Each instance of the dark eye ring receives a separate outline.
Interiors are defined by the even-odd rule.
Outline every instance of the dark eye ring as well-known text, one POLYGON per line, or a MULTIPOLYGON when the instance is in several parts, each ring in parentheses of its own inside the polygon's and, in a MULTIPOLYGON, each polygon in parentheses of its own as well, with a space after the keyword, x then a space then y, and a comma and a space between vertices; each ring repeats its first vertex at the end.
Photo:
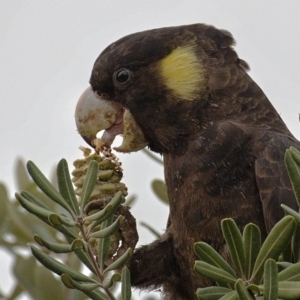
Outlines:
POLYGON ((117 83, 118 82, 119 84, 123 84, 127 82, 128 82, 129 78, 130 80, 131 75, 130 71, 128 69, 124 68, 123 68, 119 70, 114 73, 114 77, 117 83))

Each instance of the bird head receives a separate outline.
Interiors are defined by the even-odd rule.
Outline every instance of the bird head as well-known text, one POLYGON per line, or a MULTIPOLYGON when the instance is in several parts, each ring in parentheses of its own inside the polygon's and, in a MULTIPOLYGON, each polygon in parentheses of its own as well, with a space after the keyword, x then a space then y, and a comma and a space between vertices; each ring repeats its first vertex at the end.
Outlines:
POLYGON ((126 36, 108 46, 98 57, 93 67, 90 80, 91 87, 84 93, 77 104, 76 113, 76 120, 78 131, 89 144, 95 137, 97 132, 106 129, 102 138, 109 146, 116 135, 123 134, 123 144, 115 149, 124 152, 136 151, 148 145, 151 150, 161 153, 183 154, 187 148, 190 137, 210 126, 213 121, 221 118, 233 111, 232 105, 222 103, 221 98, 228 93, 227 91, 237 84, 240 72, 244 73, 248 65, 239 59, 232 47, 234 41, 230 33, 202 24, 162 28, 137 33, 126 36))

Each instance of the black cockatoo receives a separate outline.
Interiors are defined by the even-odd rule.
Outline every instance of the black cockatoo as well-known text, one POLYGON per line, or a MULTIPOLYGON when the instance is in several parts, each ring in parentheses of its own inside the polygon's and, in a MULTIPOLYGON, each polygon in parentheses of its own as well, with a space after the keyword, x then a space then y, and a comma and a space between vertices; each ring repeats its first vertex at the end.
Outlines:
POLYGON ((248 64, 239 58, 233 48, 234 40, 230 33, 204 24, 190 25, 157 29, 131 34, 113 43, 102 52, 94 64, 90 80, 91 89, 87 90, 78 104, 76 118, 78 131, 89 144, 100 129, 106 129, 102 138, 109 146, 116 135, 123 134, 123 144, 117 150, 125 152, 136 151, 146 146, 163 156, 165 178, 170 205, 170 213, 166 231, 159 240, 136 250, 129 265, 134 286, 151 289, 161 286, 170 299, 195 299, 195 288, 206 286, 209 282, 195 273, 193 269, 195 258, 193 248, 194 242, 203 241, 211 245, 227 260, 228 255, 221 232, 220 223, 223 218, 232 217, 241 230, 249 221, 258 225, 264 238, 277 221, 284 215, 280 206, 281 202, 297 210, 296 202, 284 163, 284 152, 292 145, 300 150, 300 143, 295 139, 263 92, 247 73, 248 64), (87 110, 91 113, 83 119, 83 110, 87 110), (99 129, 99 115, 102 123, 99 129))

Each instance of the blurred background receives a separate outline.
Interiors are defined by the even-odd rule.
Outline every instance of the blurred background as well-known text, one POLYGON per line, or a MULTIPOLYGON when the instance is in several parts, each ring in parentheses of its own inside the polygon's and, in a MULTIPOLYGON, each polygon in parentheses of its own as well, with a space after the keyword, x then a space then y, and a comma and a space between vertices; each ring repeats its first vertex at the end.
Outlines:
MULTIPOLYGON (((176 0, 156 1, 145 0, 141 1, 99 1, 91 0, 79 1, 55 0, 33 1, 1 0, 0 5, 0 133, 1 140, 0 161, 0 181, 5 185, 10 199, 19 188, 16 182, 17 162, 31 160, 35 162, 44 173, 50 175, 60 158, 66 158, 72 171, 72 161, 83 156, 78 146, 85 145, 75 128, 74 111, 78 97, 87 86, 94 61, 103 49, 109 44, 125 35, 135 32, 160 27, 197 23, 205 23, 230 31, 237 42, 236 49, 240 57, 249 63, 251 69, 250 74, 267 95, 295 136, 300 138, 299 114, 300 110, 300 88, 298 71, 300 67, 299 55, 300 51, 300 22, 299 18, 300 2, 296 0, 278 1, 246 1, 214 0, 180 1, 176 0)), ((124 169, 124 181, 128 186, 130 195, 137 195, 137 201, 131 210, 138 222, 144 221, 162 232, 165 226, 168 214, 168 206, 156 200, 150 185, 153 178, 163 179, 163 167, 143 153, 143 152, 123 155, 118 154, 124 169)), ((0 291, 5 294, 9 293, 13 286, 13 276, 10 270, 13 258, 0 246, 0 291)), ((149 243, 155 238, 145 227, 139 226, 140 244, 149 243)), ((24 295, 21 299, 32 299, 24 295)))

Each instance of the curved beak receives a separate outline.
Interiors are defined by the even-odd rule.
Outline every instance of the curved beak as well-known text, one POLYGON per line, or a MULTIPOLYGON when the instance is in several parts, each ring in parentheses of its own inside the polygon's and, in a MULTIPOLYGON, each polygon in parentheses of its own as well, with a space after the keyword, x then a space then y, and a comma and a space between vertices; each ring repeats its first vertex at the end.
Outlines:
POLYGON ((138 126, 130 112, 119 104, 115 102, 105 100, 95 94, 89 86, 83 93, 78 100, 75 112, 75 119, 77 128, 79 133, 86 142, 91 146, 95 148, 99 145, 110 147, 117 135, 123 134, 123 141, 121 146, 113 148, 120 152, 128 152, 137 151, 144 148, 147 144, 146 140, 139 126, 138 126), (103 130, 105 130, 99 142, 97 138, 97 133, 103 130))

